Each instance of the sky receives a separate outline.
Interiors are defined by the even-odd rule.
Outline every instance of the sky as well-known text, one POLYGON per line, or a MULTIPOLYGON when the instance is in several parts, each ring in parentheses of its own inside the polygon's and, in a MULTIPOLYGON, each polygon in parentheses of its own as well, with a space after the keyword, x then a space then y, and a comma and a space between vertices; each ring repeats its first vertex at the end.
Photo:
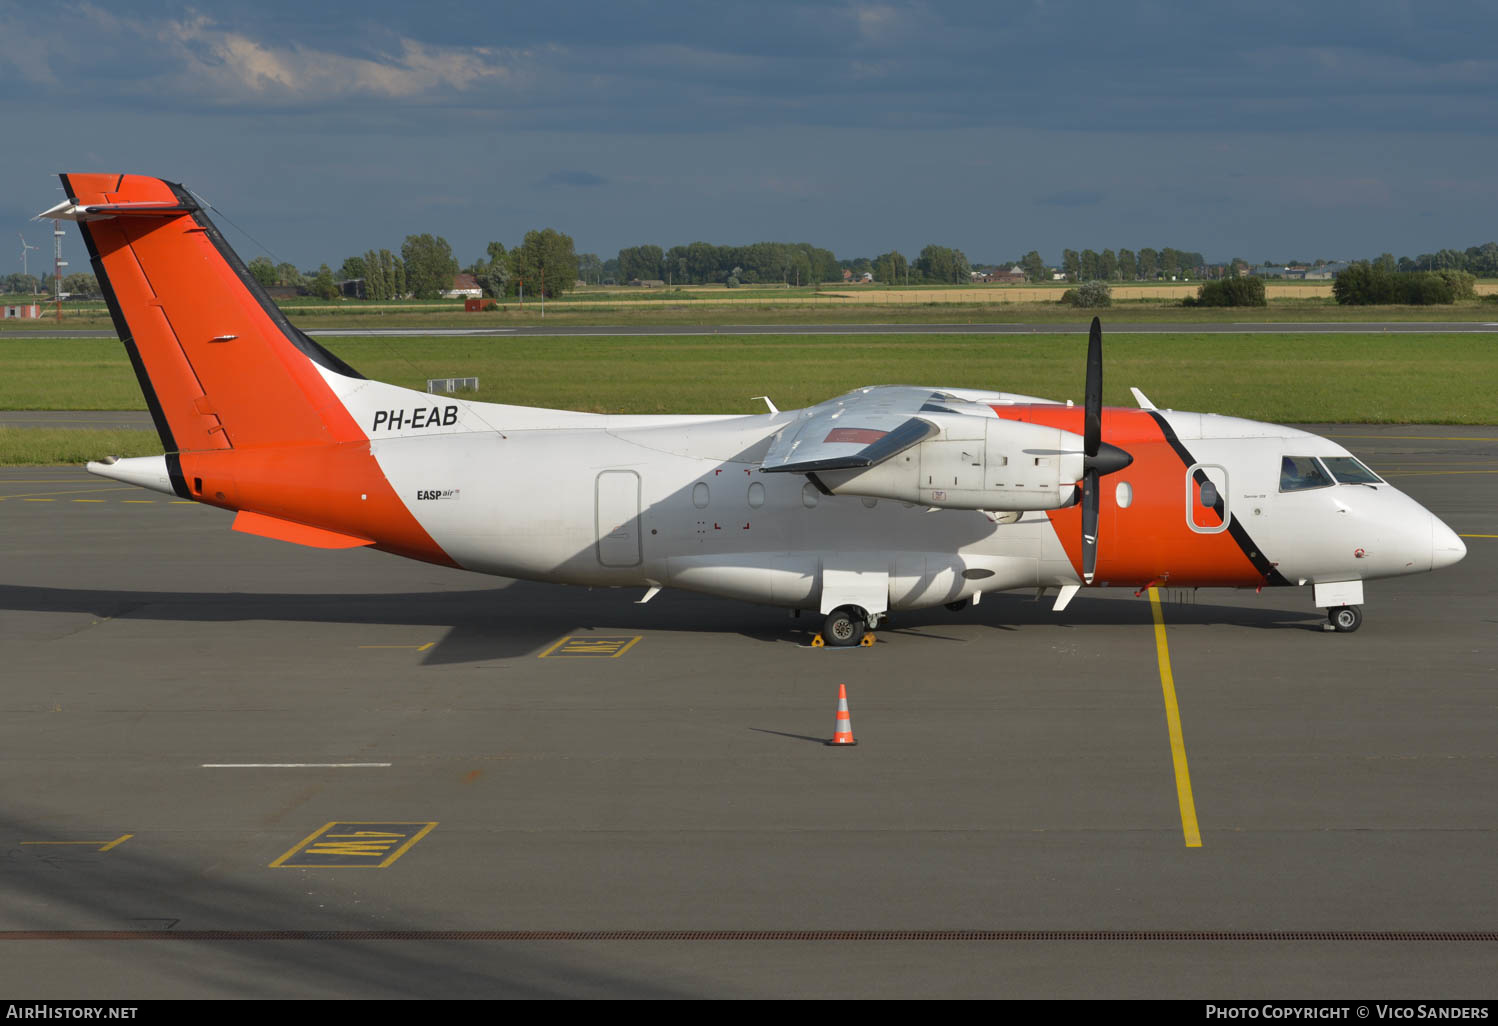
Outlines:
MULTIPOLYGON (((1055 263, 1063 250, 1176 246, 1216 261, 1356 258, 1470 247, 1498 237, 1498 3, 1323 0, 1297 5, 867 0, 689 4, 583 0, 569 4, 258 0, 254 3, 0 3, 0 104, 7 128, 0 163, 0 274, 21 270, 20 238, 50 248, 47 228, 28 219, 61 199, 57 171, 133 172, 180 181, 209 202, 239 253, 313 268, 426 231, 446 237, 465 266, 493 239, 511 247, 531 228, 555 227, 604 259, 631 245, 804 240, 848 258, 946 244, 978 263, 1014 259, 1034 248, 1055 263)), ((70 233, 64 257, 83 268, 82 243, 70 233)))

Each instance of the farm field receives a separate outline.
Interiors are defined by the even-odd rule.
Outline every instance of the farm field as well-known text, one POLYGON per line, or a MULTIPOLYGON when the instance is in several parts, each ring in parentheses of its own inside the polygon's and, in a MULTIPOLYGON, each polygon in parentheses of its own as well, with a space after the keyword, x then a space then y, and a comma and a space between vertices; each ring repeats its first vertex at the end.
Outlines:
MULTIPOLYGON (((281 303, 291 322, 310 332, 321 328, 458 327, 526 325, 712 324, 1073 322, 1091 314, 1058 303, 1065 285, 1037 287, 994 286, 982 288, 913 287, 908 289, 845 287, 760 289, 701 286, 655 290, 616 288, 581 291, 543 304, 529 299, 522 305, 511 299, 487 311, 466 313, 460 301, 332 302, 301 298, 281 303)), ((1339 307, 1325 282, 1305 285, 1267 285, 1267 308, 1184 308, 1180 301, 1195 294, 1196 285, 1117 285, 1113 291, 1114 304, 1104 314, 1111 321, 1165 321, 1179 324, 1278 321, 1461 321, 1498 319, 1498 302, 1490 300, 1444 306, 1380 307, 1339 307)), ((110 329, 113 325, 101 301, 65 302, 61 324, 64 329, 110 329)), ((49 307, 41 319, 0 321, 0 336, 55 330, 59 324, 49 307)), ((1498 297, 1498 282, 1478 282, 1478 295, 1498 297)))
MULTIPOLYGON (((903 383, 990 388, 1062 399, 1081 397, 1085 338, 1077 335, 1022 335, 660 336, 554 338, 335 338, 326 345, 368 377, 422 390, 428 377, 478 376, 480 400, 614 413, 752 413, 764 408, 749 397, 768 393, 782 410, 808 405, 867 384, 903 383)), ((1498 423, 1498 347, 1481 335, 1284 335, 1117 335, 1108 341, 1106 402, 1133 406, 1128 386, 1139 386, 1159 405, 1279 422, 1498 423)), ((144 404, 121 346, 113 339, 68 340, 9 338, 0 341, 0 409, 144 409, 144 404)), ((106 453, 137 455, 160 451, 153 432, 111 432, 86 444, 80 433, 25 429, 0 431, 0 464, 71 462, 106 453)))

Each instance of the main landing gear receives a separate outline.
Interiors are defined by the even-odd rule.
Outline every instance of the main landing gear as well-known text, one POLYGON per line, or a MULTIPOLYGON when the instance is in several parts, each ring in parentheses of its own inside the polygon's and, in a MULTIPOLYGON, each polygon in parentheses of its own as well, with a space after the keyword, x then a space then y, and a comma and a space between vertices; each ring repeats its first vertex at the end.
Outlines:
POLYGON ((859 606, 848 605, 837 608, 827 615, 821 635, 822 643, 828 646, 842 647, 873 644, 873 635, 865 633, 871 631, 879 624, 887 621, 887 616, 883 614, 872 616, 859 606))
POLYGON ((1361 607, 1348 605, 1328 608, 1328 619, 1332 629, 1337 632, 1348 633, 1354 632, 1361 626, 1363 619, 1361 607))

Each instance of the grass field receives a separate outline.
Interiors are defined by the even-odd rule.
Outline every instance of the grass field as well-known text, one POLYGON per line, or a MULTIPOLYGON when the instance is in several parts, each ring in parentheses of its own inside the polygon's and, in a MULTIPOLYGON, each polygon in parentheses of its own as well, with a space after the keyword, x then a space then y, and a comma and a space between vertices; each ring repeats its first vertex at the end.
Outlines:
MULTIPOLYGON (((1085 337, 1040 334, 1020 336, 962 335, 800 336, 644 336, 617 338, 337 338, 327 345, 370 378, 421 389, 428 377, 479 376, 482 400, 603 412, 658 413, 750 413, 764 409, 751 396, 767 394, 783 409, 809 405, 859 386, 886 383, 983 387, 1079 401, 1083 390, 1085 337)), ((1254 335, 1185 333, 1177 335, 1116 335, 1107 340, 1105 401, 1132 406, 1129 385, 1139 386, 1159 405, 1286 423, 1306 421, 1445 423, 1498 423, 1498 344, 1481 335, 1254 335)), ((8 339, 0 340, 0 409, 141 409, 145 406, 121 346, 115 340, 8 339)), ((95 432, 12 429, 0 433, 0 464, 72 462, 109 453, 128 455, 160 451, 152 432, 95 432)))
POLYGON ((161 453, 161 443, 155 430, 68 430, 44 428, 16 428, 0 427, 0 466, 29 466, 85 463, 106 455, 127 456, 155 455, 161 453))

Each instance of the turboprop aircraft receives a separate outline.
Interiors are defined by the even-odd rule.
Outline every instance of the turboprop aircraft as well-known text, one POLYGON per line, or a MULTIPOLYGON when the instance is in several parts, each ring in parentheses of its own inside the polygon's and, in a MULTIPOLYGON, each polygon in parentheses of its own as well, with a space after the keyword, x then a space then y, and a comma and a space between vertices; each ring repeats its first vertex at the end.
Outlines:
POLYGON ((863 388, 805 409, 725 416, 614 416, 443 398, 367 379, 294 326, 262 290, 191 193, 175 183, 129 174, 63 174, 67 200, 39 216, 76 222, 163 443, 164 455, 90 462, 94 474, 235 511, 234 530, 318 548, 365 547, 475 572, 578 585, 644 588, 643 602, 670 587, 821 613, 826 644, 851 645, 895 610, 961 606, 997 589, 1058 589, 1057 612, 1082 588, 1309 586, 1338 632, 1359 628, 1365 580, 1429 571, 1460 561, 1466 546, 1446 525, 1334 442, 1304 431, 1225 416, 1157 409, 1136 389, 1140 409, 1102 407, 1101 329, 1091 323, 1084 406, 1000 391, 896 385, 863 388))

